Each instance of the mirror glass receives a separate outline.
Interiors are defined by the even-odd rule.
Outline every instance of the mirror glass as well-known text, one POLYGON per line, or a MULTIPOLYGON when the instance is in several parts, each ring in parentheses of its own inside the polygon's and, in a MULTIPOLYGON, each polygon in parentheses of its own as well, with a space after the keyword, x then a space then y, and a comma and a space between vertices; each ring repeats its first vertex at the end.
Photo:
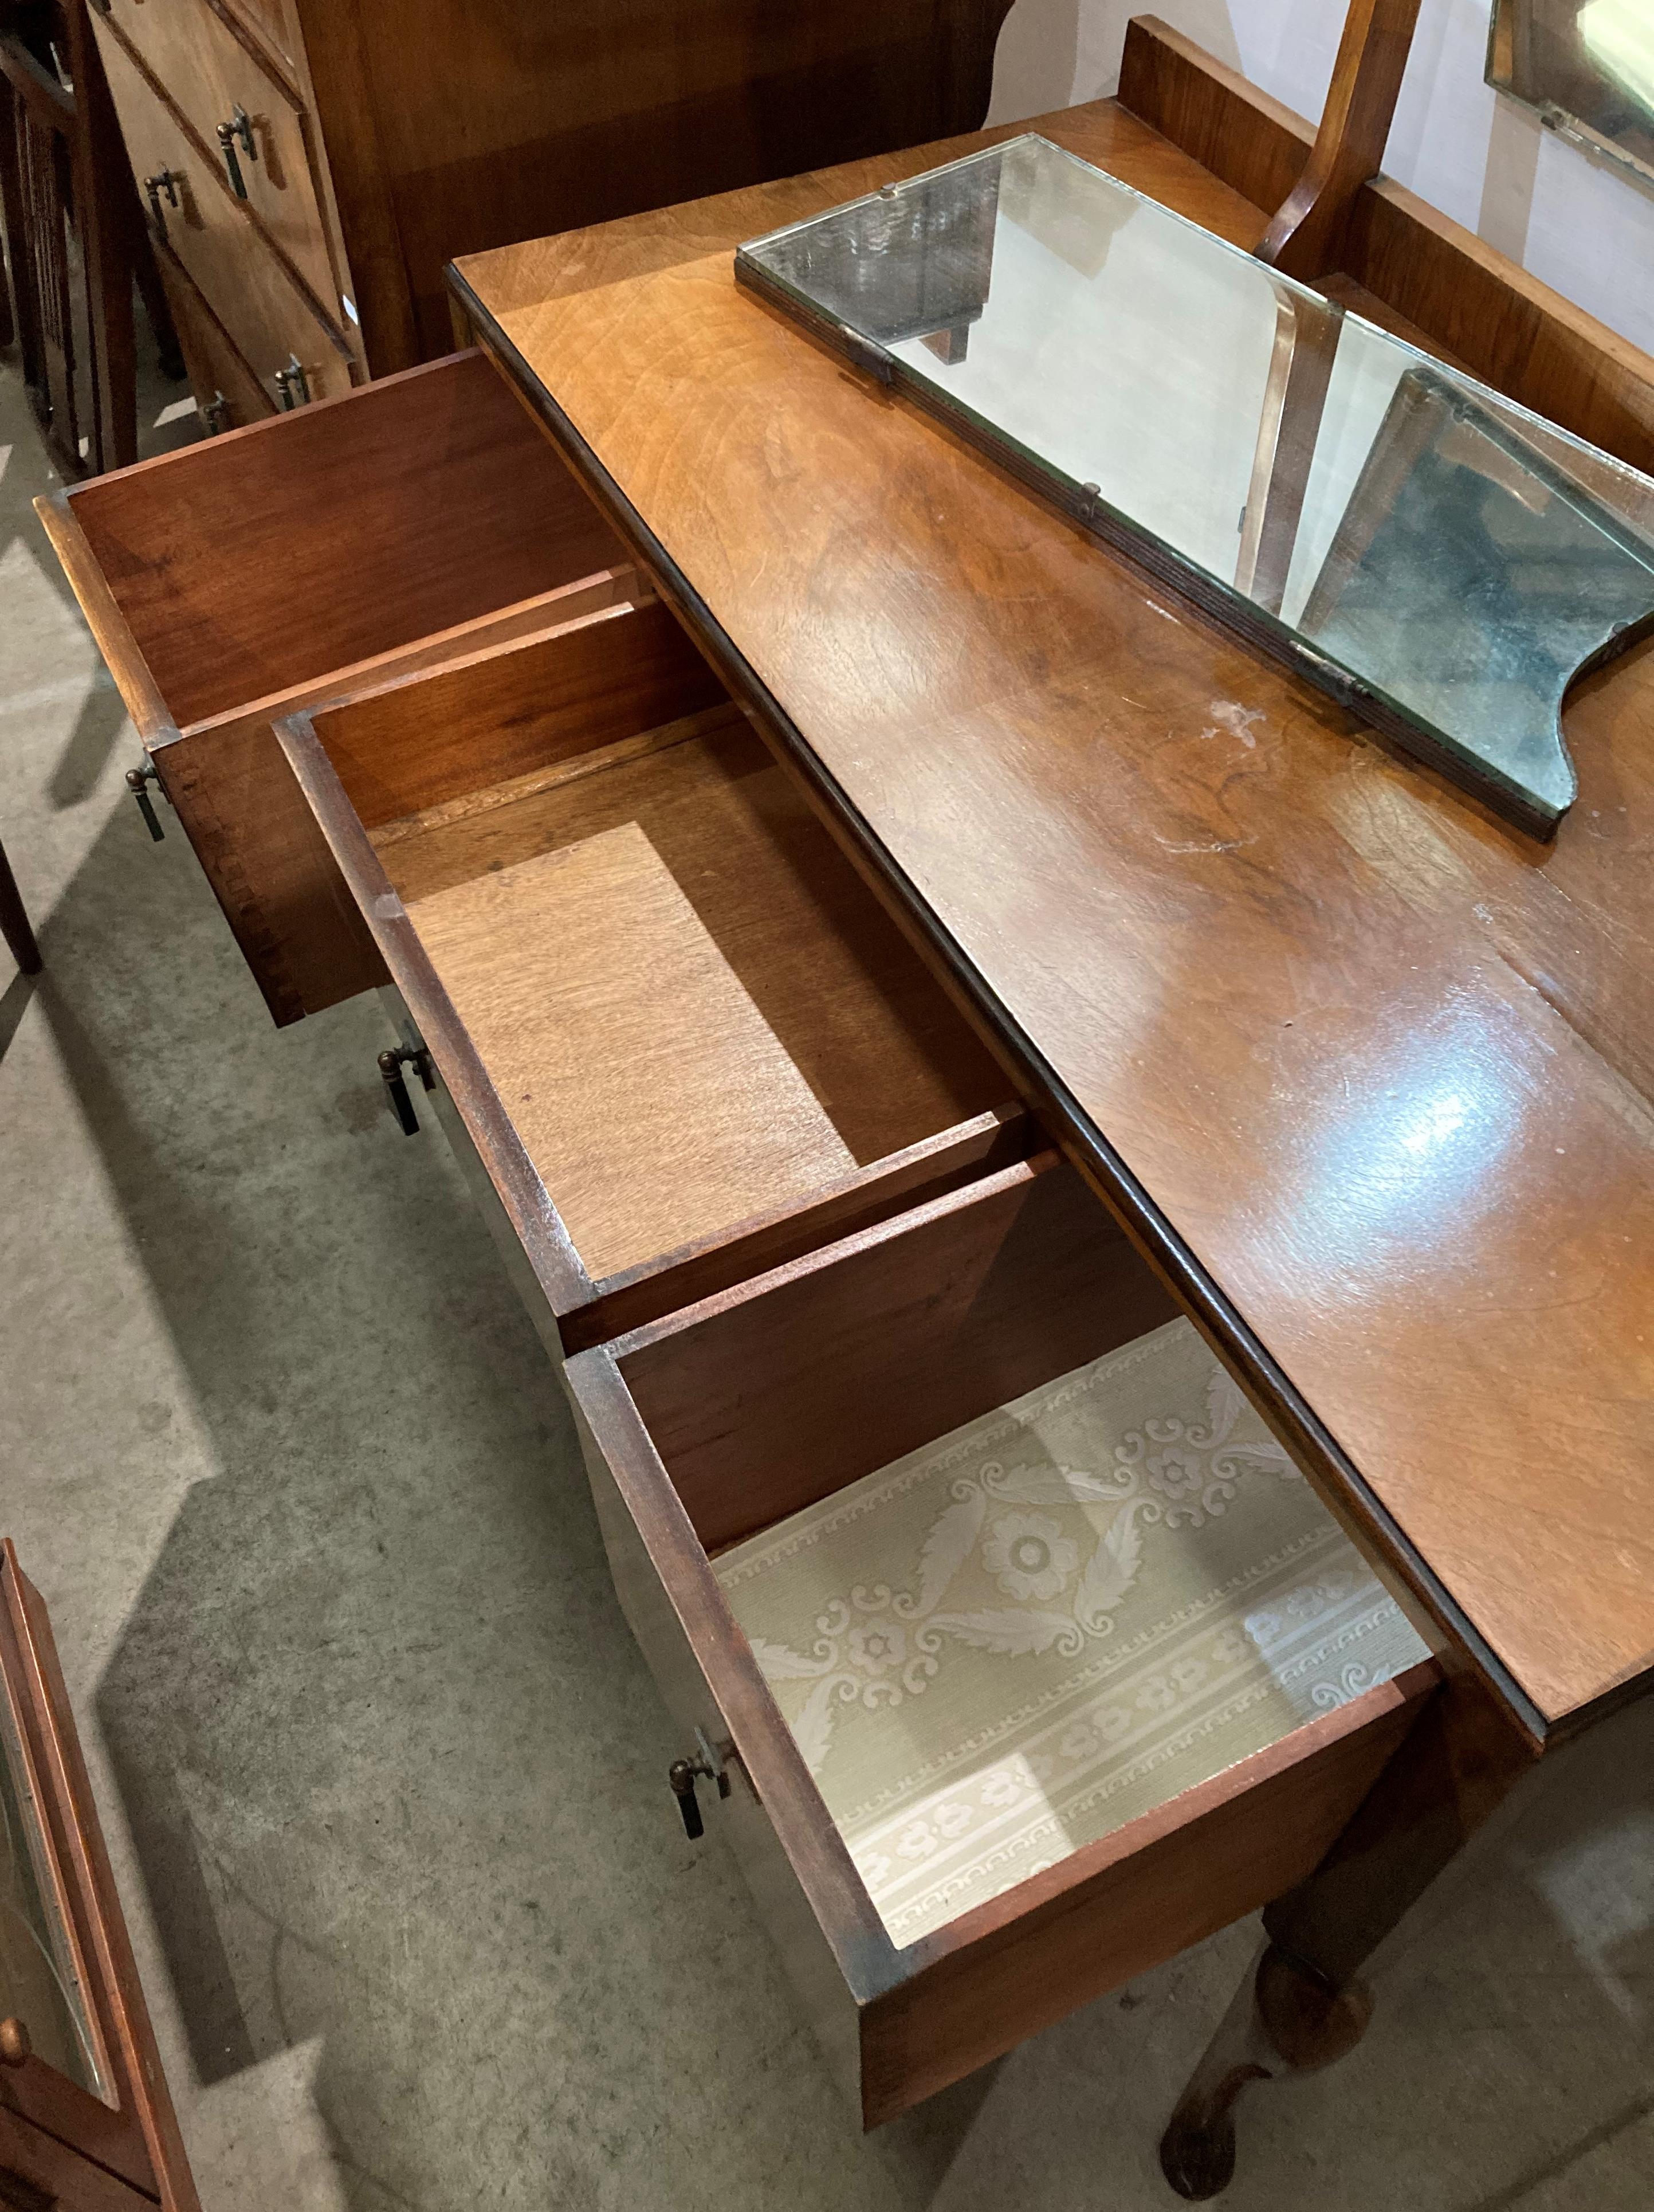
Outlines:
POLYGON ((1494 0, 1486 74, 1488 83, 1530 106, 1557 134, 1613 162, 1645 186, 1654 189, 1654 6, 1650 0, 1494 0))
POLYGON ((1033 134, 742 246, 737 276, 972 436, 1027 483, 1533 832, 1550 834, 1576 792, 1558 715, 1572 678, 1654 619, 1654 483, 1033 134))

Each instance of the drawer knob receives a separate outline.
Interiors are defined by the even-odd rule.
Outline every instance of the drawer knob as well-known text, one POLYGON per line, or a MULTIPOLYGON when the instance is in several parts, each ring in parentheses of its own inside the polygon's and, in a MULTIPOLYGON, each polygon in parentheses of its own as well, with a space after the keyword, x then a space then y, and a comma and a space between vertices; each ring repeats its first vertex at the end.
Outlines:
POLYGON ((176 210, 180 205, 177 186, 182 179, 180 173, 165 169, 143 179, 143 186, 153 218, 163 235, 167 234, 167 221, 161 204, 163 192, 169 206, 176 210))
POLYGON ((283 410, 290 410, 310 401, 311 394, 305 369, 295 355, 290 356, 288 365, 275 373, 274 381, 280 404, 283 410))
POLYGON ((704 1735, 697 1731, 700 1756, 694 1759, 680 1759, 669 1767, 668 1782, 676 1800, 688 1838, 698 1841, 704 1834, 704 1823, 696 1793, 696 1783, 702 1778, 715 1783, 719 1798, 727 1799, 730 1794, 730 1782, 727 1769, 727 1758, 734 1745, 726 1746, 724 1755, 714 1763, 714 1754, 704 1735))
POLYGON ((19 2018, 13 2016, 0 2021, 0 2063, 13 2068, 21 2067, 31 2054, 32 2046, 26 2024, 19 2018))
POLYGON ((230 118, 217 124, 216 134, 231 187, 237 198, 245 201, 249 198, 237 149, 237 142, 248 160, 256 161, 258 158, 252 123, 245 108, 236 103, 230 118))
POLYGON ((429 1052, 426 1048, 401 1047, 379 1053, 377 1064, 385 1085, 391 1109, 404 1135, 411 1136, 420 1133, 419 1120, 403 1073, 403 1066, 411 1066, 420 1076, 426 1091, 434 1090, 435 1080, 429 1052))
POLYGON ((159 773, 153 763, 146 763, 143 766, 127 771, 125 781, 153 840, 157 842, 164 841, 164 831, 149 795, 148 787, 152 782, 160 787, 159 773))

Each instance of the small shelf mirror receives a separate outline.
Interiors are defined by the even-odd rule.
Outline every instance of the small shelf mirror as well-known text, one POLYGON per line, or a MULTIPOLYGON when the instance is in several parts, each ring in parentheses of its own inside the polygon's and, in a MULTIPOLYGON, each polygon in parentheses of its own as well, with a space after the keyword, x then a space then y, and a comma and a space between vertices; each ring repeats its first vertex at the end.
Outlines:
POLYGON ((1577 791, 1558 719, 1566 690, 1582 670, 1628 644, 1654 620, 1654 483, 1038 137, 1027 135, 741 247, 739 280, 971 439, 1043 495, 1531 831, 1551 835, 1577 791))
POLYGON ((1649 190, 1654 190, 1654 6, 1647 0, 1493 0, 1486 80, 1535 111, 1556 134, 1612 162, 1649 190))

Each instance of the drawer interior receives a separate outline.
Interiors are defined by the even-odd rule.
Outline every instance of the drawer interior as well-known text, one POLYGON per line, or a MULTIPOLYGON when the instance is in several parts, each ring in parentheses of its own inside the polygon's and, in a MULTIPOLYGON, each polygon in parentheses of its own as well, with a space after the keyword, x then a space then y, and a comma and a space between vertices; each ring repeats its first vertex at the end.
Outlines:
MULTIPOLYGON (((609 1280, 771 1213, 794 1213, 869 1169, 1000 1105, 1006 1079, 665 611, 658 603, 609 610, 555 635, 476 655, 461 665, 317 713, 309 721, 463 1035, 501 1103, 591 1280, 609 1280)), ((415 977, 403 994, 437 1042, 415 977)))
MULTIPOLYGON (((486 359, 463 354, 71 489, 67 501, 86 547, 176 728, 186 729, 627 562, 618 542, 486 359)), ((119 679, 124 647, 99 630, 119 679)))
POLYGON ((617 1372, 892 1944, 918 1944, 1045 1870, 1064 1864, 1429 1657, 1413 1628, 1186 1318, 1075 1173, 1045 1156, 725 1300, 640 1332, 613 1347, 617 1372))

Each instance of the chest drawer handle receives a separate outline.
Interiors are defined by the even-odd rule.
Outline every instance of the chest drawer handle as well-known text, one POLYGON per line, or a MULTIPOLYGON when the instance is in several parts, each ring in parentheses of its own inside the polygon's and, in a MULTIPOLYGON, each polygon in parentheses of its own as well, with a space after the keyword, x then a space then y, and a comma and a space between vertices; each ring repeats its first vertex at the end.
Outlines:
POLYGON ((290 356, 288 365, 276 372, 273 380, 281 406, 285 410, 290 410, 310 401, 311 394, 305 369, 295 355, 290 356))
POLYGON ((134 798, 151 837, 155 842, 164 842, 164 832, 153 805, 148 787, 151 783, 160 786, 159 772, 151 762, 143 766, 126 772, 125 781, 134 798))
POLYGON ((428 1049, 403 1047, 379 1053, 378 1064, 393 1115, 405 1136, 420 1133, 419 1120, 403 1073, 403 1066, 412 1066, 427 1092, 434 1089, 435 1082, 428 1049))
POLYGON ((197 410, 205 434, 209 436, 219 435, 232 427, 227 402, 221 391, 215 391, 211 401, 199 404, 197 410))
POLYGON ((216 127, 216 135, 225 163, 229 183, 236 197, 245 201, 249 198, 237 150, 237 140, 248 160, 256 161, 258 158, 252 123, 245 110, 237 102, 229 119, 220 122, 216 127))
POLYGON ((729 1799, 731 1786, 726 1762, 734 1745, 727 1744, 721 1757, 714 1752, 703 1733, 697 1731, 700 1756, 694 1759, 680 1759, 669 1767, 668 1780, 679 1807, 687 1838, 698 1841, 704 1834, 704 1821, 696 1795, 696 1781, 704 1779, 715 1782, 720 1799, 729 1799))
POLYGON ((175 210, 180 206, 177 187, 181 179, 180 173, 167 168, 143 179, 143 189, 148 198, 152 216, 164 238, 167 234, 167 220, 161 207, 161 197, 164 192, 168 204, 175 210))

